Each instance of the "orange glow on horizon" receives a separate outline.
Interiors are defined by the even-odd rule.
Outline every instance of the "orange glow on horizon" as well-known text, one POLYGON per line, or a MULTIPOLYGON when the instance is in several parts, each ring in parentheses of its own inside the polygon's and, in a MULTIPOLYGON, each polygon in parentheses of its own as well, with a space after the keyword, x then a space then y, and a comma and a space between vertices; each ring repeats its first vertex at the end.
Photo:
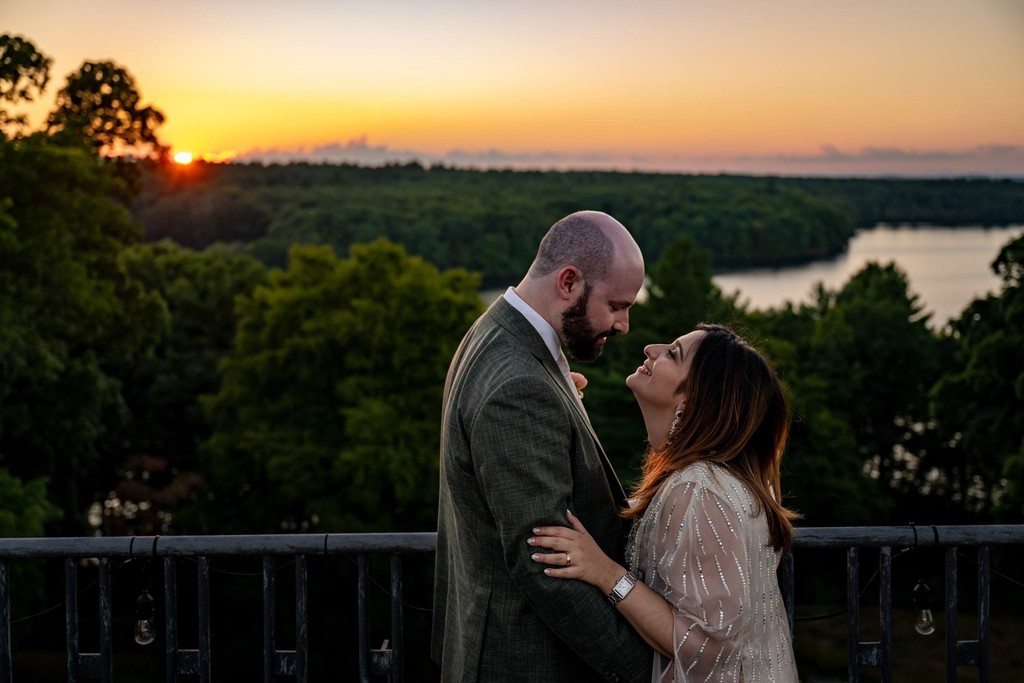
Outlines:
POLYGON ((86 60, 109 56, 132 72, 144 99, 167 115, 158 138, 175 150, 190 150, 192 163, 297 157, 370 163, 394 156, 451 159, 536 159, 538 163, 599 159, 628 170, 647 162, 665 169, 797 173, 1024 173, 1024 70, 1024 44, 1018 39, 1023 11, 1005 0, 932 0, 928 3, 822 3, 815 0, 786 0, 755 11, 741 3, 652 3, 642 9, 614 2, 521 3, 399 2, 400 12, 390 3, 315 3, 299 12, 277 2, 252 15, 240 0, 192 4, 170 13, 162 5, 110 0, 133 11, 113 16, 161 25, 164 31, 144 37, 72 0, 8 0, 3 17, 52 59, 53 89, 24 108, 35 127, 43 126, 62 77, 86 60), (231 25, 233 41, 225 46, 220 28, 231 25), (295 58, 283 61, 271 42, 295 58), (182 34, 189 35, 190 50, 181 50, 182 34))

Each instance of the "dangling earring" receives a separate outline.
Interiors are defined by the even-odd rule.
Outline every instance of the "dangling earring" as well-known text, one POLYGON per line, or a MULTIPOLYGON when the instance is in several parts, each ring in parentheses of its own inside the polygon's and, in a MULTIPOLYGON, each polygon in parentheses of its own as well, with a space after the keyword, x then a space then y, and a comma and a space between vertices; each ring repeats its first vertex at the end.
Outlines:
POLYGON ((677 410, 673 421, 670 426, 669 433, 670 435, 674 433, 678 427, 680 421, 684 413, 680 410, 677 410))

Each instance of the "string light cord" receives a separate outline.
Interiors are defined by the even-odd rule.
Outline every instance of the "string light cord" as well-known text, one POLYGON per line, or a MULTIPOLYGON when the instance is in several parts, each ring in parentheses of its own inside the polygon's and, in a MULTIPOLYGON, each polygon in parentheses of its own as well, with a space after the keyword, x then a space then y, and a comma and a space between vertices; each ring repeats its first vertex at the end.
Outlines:
MULTIPOLYGON (((46 615, 66 605, 66 599, 65 599, 41 611, 34 614, 19 618, 10 622, 12 627, 21 623, 29 621, 46 615)), ((98 577, 85 586, 75 592, 76 598, 81 596, 99 583, 98 577)), ((127 565, 133 562, 134 558, 129 558, 110 569, 112 574, 127 565)))
MULTIPOLYGON (((1018 586, 1024 589, 1024 582, 1004 574, 990 567, 989 570, 990 573, 1018 586)), ((966 554, 958 549, 957 551, 957 555, 977 565, 980 564, 976 558, 966 554)))
MULTIPOLYGON (((405 607, 417 611, 427 613, 432 613, 433 609, 410 604, 403 599, 401 604, 405 607)), ((391 592, 380 584, 376 579, 369 575, 368 577, 371 583, 384 595, 391 597, 391 592)), ((351 556, 345 555, 347 560, 354 565, 358 566, 358 563, 351 556)))
MULTIPOLYGON (((256 572, 238 572, 214 567, 212 563, 209 563, 208 566, 211 572, 231 576, 246 578, 255 578, 262 577, 262 571, 256 572)), ((296 560, 294 558, 289 561, 275 568, 274 572, 275 574, 295 564, 296 560)), ((185 559, 192 562, 198 566, 198 560, 193 557, 185 556, 180 559, 185 559)))
MULTIPOLYGON (((848 612, 850 606, 848 606, 833 612, 823 614, 802 616, 794 616, 794 622, 807 622, 824 620, 836 617, 848 612)), ((858 600, 863 597, 874 581, 879 575, 881 569, 877 569, 868 580, 858 593, 858 600)), ((904 548, 893 555, 891 559, 894 560, 911 551, 915 548, 904 548)))

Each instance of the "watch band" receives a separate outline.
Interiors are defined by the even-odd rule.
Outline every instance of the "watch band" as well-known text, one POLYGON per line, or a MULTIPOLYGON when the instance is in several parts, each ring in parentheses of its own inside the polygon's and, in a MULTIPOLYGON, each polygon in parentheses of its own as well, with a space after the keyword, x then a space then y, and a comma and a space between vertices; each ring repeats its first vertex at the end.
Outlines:
POLYGON ((615 605, 627 596, 634 586, 637 580, 631 573, 627 572, 616 583, 612 590, 607 596, 612 605, 615 605))

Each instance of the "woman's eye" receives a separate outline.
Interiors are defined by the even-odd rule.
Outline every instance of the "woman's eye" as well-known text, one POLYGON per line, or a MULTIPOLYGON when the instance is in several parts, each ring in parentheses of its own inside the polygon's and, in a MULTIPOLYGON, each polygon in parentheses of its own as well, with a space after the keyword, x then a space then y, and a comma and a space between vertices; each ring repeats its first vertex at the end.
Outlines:
POLYGON ((667 352, 668 356, 673 359, 675 359, 676 355, 676 353, 674 349, 670 348, 667 352))

